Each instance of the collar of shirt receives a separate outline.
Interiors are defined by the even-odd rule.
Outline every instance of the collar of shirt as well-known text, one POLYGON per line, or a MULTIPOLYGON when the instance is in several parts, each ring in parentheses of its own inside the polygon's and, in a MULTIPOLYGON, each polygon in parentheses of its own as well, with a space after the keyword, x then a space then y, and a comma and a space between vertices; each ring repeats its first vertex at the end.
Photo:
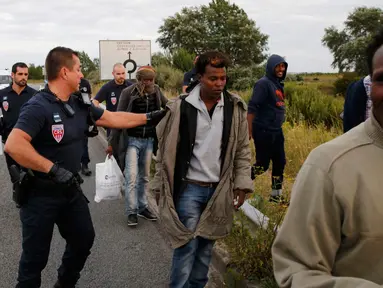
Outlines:
MULTIPOLYGON (((197 109, 201 111, 207 111, 206 105, 205 105, 200 96, 200 93, 201 87, 199 83, 194 89, 190 92, 188 97, 186 97, 186 101, 192 105, 197 109)), ((218 99, 217 103, 217 107, 221 107, 224 106, 224 100, 223 93, 221 93, 221 97, 218 99)))
MULTIPOLYGON (((31 89, 28 85, 21 91, 20 95, 24 93, 29 93, 31 89)), ((13 92, 17 94, 15 90, 12 88, 12 84, 11 84, 6 88, 8 93, 13 92)))

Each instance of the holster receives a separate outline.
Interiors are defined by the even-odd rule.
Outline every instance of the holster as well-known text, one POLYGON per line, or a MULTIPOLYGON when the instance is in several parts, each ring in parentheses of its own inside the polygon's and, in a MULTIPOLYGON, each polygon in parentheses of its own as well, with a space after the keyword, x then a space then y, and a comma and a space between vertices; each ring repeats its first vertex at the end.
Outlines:
POLYGON ((14 165, 13 164, 10 168, 10 173, 13 175, 14 179, 18 179, 13 183, 13 199, 17 205, 21 206, 27 203, 28 199, 28 190, 30 187, 30 180, 32 176, 31 175, 29 171, 20 170, 14 165))

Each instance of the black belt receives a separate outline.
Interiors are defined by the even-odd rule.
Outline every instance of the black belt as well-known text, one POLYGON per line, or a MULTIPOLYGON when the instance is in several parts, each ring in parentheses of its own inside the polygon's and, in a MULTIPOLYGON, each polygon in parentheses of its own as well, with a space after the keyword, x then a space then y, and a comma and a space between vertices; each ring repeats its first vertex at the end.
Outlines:
POLYGON ((187 179, 185 179, 184 182, 187 183, 193 184, 203 187, 216 188, 214 187, 218 186, 219 182, 205 182, 193 180, 187 179))

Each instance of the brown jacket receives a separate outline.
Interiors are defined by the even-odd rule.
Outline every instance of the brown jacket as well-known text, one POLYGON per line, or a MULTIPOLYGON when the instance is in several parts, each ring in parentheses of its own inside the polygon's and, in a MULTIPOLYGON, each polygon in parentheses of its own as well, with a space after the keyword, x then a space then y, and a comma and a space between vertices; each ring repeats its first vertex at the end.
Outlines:
POLYGON ((167 105, 168 112, 157 127, 157 136, 159 140, 159 146, 157 154, 156 174, 151 188, 155 191, 160 191, 160 200, 159 204, 160 212, 160 216, 169 239, 174 249, 180 247, 187 243, 194 237, 200 236, 207 239, 215 240, 226 236, 230 231, 232 226, 234 209, 233 204, 233 190, 236 189, 242 190, 248 193, 253 191, 253 184, 250 176, 251 158, 251 154, 249 146, 249 141, 247 121, 247 107, 243 100, 237 96, 229 94, 234 105, 233 116, 225 158, 222 168, 221 179, 214 193, 202 215, 195 231, 191 231, 182 224, 178 217, 173 200, 174 172, 176 157, 177 145, 179 141, 180 112, 181 98, 169 101, 167 105))
POLYGON ((275 276, 280 287, 314 288, 341 287, 381 287, 383 283, 383 227, 382 223, 383 215, 383 179, 382 175, 383 159, 383 130, 373 116, 365 122, 355 128, 331 141, 318 147, 311 152, 301 169, 293 186, 291 203, 281 228, 277 236, 272 249, 275 276))

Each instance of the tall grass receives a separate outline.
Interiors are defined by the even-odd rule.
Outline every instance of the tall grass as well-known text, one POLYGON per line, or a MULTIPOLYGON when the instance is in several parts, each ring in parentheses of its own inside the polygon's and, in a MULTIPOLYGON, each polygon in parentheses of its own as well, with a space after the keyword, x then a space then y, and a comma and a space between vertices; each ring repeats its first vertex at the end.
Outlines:
MULTIPOLYGON (((273 272, 271 248, 277 232, 273 228, 280 225, 287 210, 286 206, 274 204, 267 201, 271 191, 271 170, 257 177, 254 183, 254 192, 250 197, 250 203, 257 208, 263 213, 269 217, 269 227, 265 230, 255 225, 240 213, 237 215, 235 223, 230 235, 223 240, 229 251, 232 258, 231 263, 241 275, 245 278, 256 281, 261 283, 261 287, 278 287, 275 282, 273 272)), ((286 122, 283 128, 285 135, 285 146, 287 163, 284 176, 285 176, 283 191, 285 195, 289 198, 294 181, 298 172, 311 150, 320 145, 340 135, 342 132, 338 127, 329 128, 322 125, 310 126, 302 122, 291 124, 286 122)), ((251 142, 251 149, 253 153, 253 162, 255 153, 254 145, 251 142)))
MULTIPOLYGON (((322 92, 319 88, 320 84, 311 83, 303 84, 304 83, 299 84, 295 82, 290 82, 285 84, 286 110, 286 121, 290 123, 290 124, 303 123, 313 126, 318 125, 324 125, 328 128, 335 127, 340 127, 342 126, 340 115, 343 110, 344 100, 342 97, 338 97, 322 92)), ((234 92, 241 96, 247 104, 251 97, 252 91, 247 89, 246 91, 234 92)))

